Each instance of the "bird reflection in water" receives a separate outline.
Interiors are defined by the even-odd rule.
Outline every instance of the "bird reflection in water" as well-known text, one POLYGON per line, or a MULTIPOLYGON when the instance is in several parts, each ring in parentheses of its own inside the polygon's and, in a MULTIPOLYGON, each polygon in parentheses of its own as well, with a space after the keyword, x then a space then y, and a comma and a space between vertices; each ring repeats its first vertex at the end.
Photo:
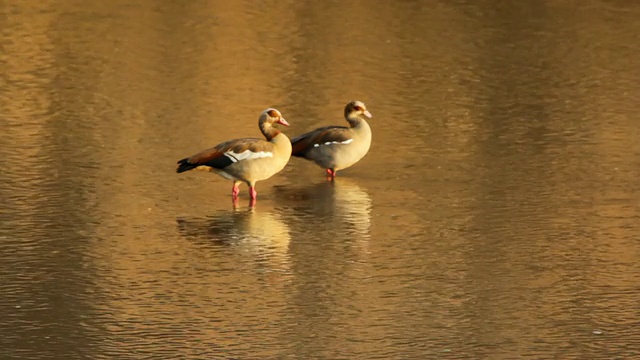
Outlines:
POLYGON ((287 202, 291 202, 294 210, 292 215, 303 226, 313 227, 315 233, 324 232, 334 234, 343 234, 360 243, 366 252, 366 245, 370 236, 372 200, 368 193, 362 187, 352 180, 343 177, 331 182, 323 182, 304 187, 280 186, 275 188, 280 198, 285 198, 287 202))
POLYGON ((254 255, 260 260, 265 260, 288 268, 289 258, 289 244, 291 239, 289 227, 278 215, 272 212, 258 210, 253 207, 242 209, 236 209, 229 211, 222 211, 210 216, 198 218, 177 218, 178 229, 181 235, 201 245, 209 246, 226 246, 231 247, 237 252, 254 255))

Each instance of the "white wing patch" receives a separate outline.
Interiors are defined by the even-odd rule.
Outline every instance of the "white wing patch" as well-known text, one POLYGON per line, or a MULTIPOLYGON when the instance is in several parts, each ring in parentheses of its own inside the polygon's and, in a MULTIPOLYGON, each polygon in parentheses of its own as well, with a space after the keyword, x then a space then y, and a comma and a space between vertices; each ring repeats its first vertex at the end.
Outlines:
POLYGON ((354 139, 350 139, 340 142, 337 141, 327 142, 321 144, 317 144, 317 143, 312 146, 317 147, 324 145, 341 144, 348 144, 352 142, 353 140, 354 139))
POLYGON ((240 153, 236 153, 232 151, 225 152, 224 155, 230 159, 233 163, 243 160, 257 159, 260 158, 273 157, 273 153, 271 152, 259 151, 261 152, 253 152, 249 150, 246 150, 240 153))

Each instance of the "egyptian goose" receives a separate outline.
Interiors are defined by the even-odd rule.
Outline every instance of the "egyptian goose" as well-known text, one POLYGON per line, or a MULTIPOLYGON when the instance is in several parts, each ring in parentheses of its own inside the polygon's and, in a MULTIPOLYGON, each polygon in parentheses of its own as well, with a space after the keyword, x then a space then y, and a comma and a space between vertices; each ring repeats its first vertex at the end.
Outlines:
POLYGON ((352 101, 345 106, 344 115, 350 127, 336 126, 323 127, 301 135, 292 139, 292 156, 301 157, 314 162, 325 169, 330 180, 334 179, 337 171, 352 166, 366 155, 370 147, 372 135, 370 127, 365 119, 372 117, 371 113, 367 110, 365 104, 359 101, 352 101))
POLYGON ((291 153, 291 144, 288 137, 273 127, 274 122, 289 127, 288 123, 277 109, 270 108, 263 111, 259 118, 259 127, 266 140, 251 138, 245 138, 232 140, 221 143, 212 148, 200 152, 190 157, 178 161, 177 174, 194 169, 211 171, 227 179, 233 180, 232 195, 233 201, 237 200, 239 192, 239 184, 244 181, 249 187, 251 202, 255 202, 257 194, 255 187, 256 182, 267 179, 282 170, 289 161, 291 153))

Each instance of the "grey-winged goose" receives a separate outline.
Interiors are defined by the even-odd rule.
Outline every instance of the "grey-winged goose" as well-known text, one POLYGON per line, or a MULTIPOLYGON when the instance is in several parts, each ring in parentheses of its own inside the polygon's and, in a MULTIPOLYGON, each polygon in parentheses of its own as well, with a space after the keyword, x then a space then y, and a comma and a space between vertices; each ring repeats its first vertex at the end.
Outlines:
POLYGON ((336 126, 330 126, 319 128, 291 139, 292 147, 292 156, 302 157, 315 163, 325 169, 327 174, 331 179, 335 178, 337 171, 348 168, 356 163, 366 155, 370 147, 372 135, 370 126, 365 119, 373 117, 362 101, 352 101, 345 106, 344 115, 350 127, 336 126))

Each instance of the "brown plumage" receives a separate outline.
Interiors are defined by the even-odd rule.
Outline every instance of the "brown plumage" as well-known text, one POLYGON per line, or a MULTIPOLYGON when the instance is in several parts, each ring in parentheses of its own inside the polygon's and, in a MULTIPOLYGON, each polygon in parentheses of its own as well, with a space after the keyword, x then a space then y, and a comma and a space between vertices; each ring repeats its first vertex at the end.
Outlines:
POLYGON ((365 156, 370 147, 372 134, 366 119, 372 117, 371 113, 367 110, 365 104, 359 101, 352 101, 345 106, 344 115, 350 127, 338 126, 330 126, 319 128, 291 139, 292 147, 292 156, 301 157, 314 162, 325 169, 332 180, 335 176, 337 171, 352 166, 365 156))
POLYGON ((194 169, 210 171, 233 181, 232 194, 233 200, 237 199, 239 192, 238 186, 242 181, 248 185, 252 202, 256 200, 255 182, 269 178, 284 168, 290 158, 291 152, 290 140, 282 133, 272 126, 275 122, 287 126, 289 125, 278 110, 269 108, 262 112, 259 118, 259 127, 266 139, 246 138, 232 140, 221 143, 209 149, 204 150, 190 157, 179 160, 176 172, 180 173, 194 169))

